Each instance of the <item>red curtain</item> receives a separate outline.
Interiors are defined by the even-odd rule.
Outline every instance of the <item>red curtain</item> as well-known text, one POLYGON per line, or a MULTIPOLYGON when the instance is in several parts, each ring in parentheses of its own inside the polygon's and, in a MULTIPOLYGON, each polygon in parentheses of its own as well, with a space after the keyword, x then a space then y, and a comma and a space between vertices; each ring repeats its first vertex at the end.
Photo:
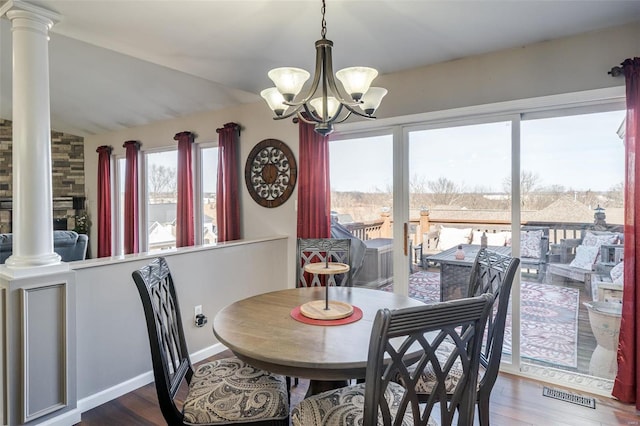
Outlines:
POLYGON ((314 125, 299 120, 299 155, 297 233, 298 238, 330 238, 330 191, 328 137, 320 135, 314 131, 314 125))
POLYGON ((640 201, 640 187, 635 186, 640 182, 640 160, 637 156, 637 146, 640 129, 640 58, 626 59, 622 64, 626 80, 626 101, 627 107, 625 137, 625 145, 626 153, 625 158, 626 168, 624 242, 624 288, 621 325, 617 357, 618 365, 618 372, 615 380, 612 394, 622 402, 635 403, 637 409, 640 409, 640 370, 637 365, 640 354, 640 316, 638 312, 640 308, 640 294, 635 287, 640 281, 640 266, 636 261, 636 255, 639 251, 640 237, 640 227, 636 227, 636 221, 640 226, 640 205, 636 206, 636 201, 640 201))
POLYGON ((240 131, 239 125, 235 123, 227 123, 223 127, 216 130, 219 135, 217 186, 216 202, 217 236, 217 241, 221 242, 240 239, 240 209, 239 204, 238 167, 238 146, 240 131))
POLYGON ((131 140, 133 141, 126 141, 123 145, 126 152, 126 166, 125 177, 124 200, 124 254, 139 253, 139 221, 138 190, 138 155, 140 148, 140 142, 131 140))
POLYGON ((98 227, 97 254, 98 257, 108 257, 112 255, 111 248, 112 229, 111 218, 111 169, 110 162, 112 147, 104 145, 97 148, 98 158, 98 177, 97 200, 97 223, 98 227))
POLYGON ((192 144, 194 141, 194 134, 189 131, 177 133, 173 139, 178 141, 177 189, 176 241, 176 247, 190 246, 194 245, 194 219, 193 196, 192 159, 192 144))

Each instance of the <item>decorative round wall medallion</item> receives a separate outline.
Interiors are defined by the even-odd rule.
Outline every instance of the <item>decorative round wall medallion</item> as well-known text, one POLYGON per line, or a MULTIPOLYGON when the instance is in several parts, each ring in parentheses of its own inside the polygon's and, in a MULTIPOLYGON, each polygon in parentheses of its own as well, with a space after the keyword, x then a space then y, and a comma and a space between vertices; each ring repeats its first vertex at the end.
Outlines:
POLYGON ((277 207, 286 202, 291 195, 295 186, 297 177, 297 168, 293 153, 285 143, 275 139, 265 139, 257 144, 251 151, 247 159, 245 169, 245 180, 247 188, 252 198, 261 206, 270 208, 277 207))

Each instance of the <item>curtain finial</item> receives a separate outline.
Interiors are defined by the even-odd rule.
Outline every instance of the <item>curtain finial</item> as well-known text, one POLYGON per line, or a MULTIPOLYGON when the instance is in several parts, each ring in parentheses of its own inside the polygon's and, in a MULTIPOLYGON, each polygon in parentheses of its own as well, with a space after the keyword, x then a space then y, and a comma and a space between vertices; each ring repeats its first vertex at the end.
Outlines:
POLYGON ((190 142, 194 142, 195 138, 195 134, 192 132, 188 131, 185 131, 181 132, 175 133, 174 140, 178 141, 182 138, 188 137, 190 140, 190 142))
POLYGON ((99 146, 96 150, 97 153, 106 152, 110 155, 112 153, 113 147, 109 145, 101 145, 103 146, 99 146))
POLYGON ((240 125, 234 122, 231 122, 224 124, 222 128, 215 129, 218 134, 222 132, 223 131, 230 129, 237 129, 238 135, 239 137, 240 135, 240 130, 241 132, 240 125))
POLYGON ((123 147, 125 148, 132 145, 138 150, 140 149, 141 144, 139 141, 135 140, 129 140, 124 142, 123 147))

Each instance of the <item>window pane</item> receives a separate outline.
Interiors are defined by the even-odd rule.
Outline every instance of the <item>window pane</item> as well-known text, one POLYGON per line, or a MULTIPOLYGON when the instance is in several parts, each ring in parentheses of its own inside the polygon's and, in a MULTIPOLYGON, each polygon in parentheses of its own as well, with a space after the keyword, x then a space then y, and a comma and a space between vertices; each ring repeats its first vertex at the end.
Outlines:
MULTIPOLYGON (((625 111, 612 111, 523 121, 521 127, 521 201, 523 222, 547 229, 549 233, 549 249, 547 271, 543 281, 528 289, 522 288, 521 333, 521 354, 525 363, 544 366, 551 365, 557 368, 612 380, 615 374, 620 315, 614 315, 616 294, 613 288, 610 272, 621 259, 623 243, 619 237, 623 227, 624 145, 617 132, 624 120, 625 111), (606 303, 600 311, 590 309, 585 303, 590 304, 595 301, 606 303), (586 237, 589 233, 597 236, 592 245, 586 237), (599 288, 607 290, 608 295, 599 295, 599 288), (525 299, 535 299, 534 303, 526 305, 525 299)), ((521 245, 521 259, 525 259, 529 250, 523 238, 521 245)))
POLYGON ((392 190, 393 174, 392 151, 392 135, 380 136, 333 141, 329 143, 330 155, 331 206, 332 214, 332 234, 339 238, 358 237, 351 242, 351 263, 358 266, 352 268, 352 285, 373 288, 392 289, 393 279, 393 263, 391 213, 393 202, 392 190))
MULTIPOLYGON (((505 121, 409 132, 409 161, 410 217, 413 229, 414 255, 409 294, 427 303, 466 297, 472 269, 478 251, 485 245, 491 250, 504 255, 511 255, 511 203, 509 179, 511 175, 511 121, 505 121)), ((511 324, 507 325, 504 348, 511 347, 511 324)), ((540 270, 533 270, 533 277, 539 276, 540 270)), ((503 361, 510 362, 509 355, 503 357, 503 361)))
POLYGON ((177 191, 177 150, 168 151, 146 154, 147 190, 148 243, 150 252, 175 247, 176 243, 175 231, 176 219, 177 191))
POLYGON ((204 148, 201 151, 202 165, 201 163, 202 173, 202 203, 203 209, 202 213, 203 217, 203 244, 213 244, 217 242, 216 192, 217 188, 218 156, 218 147, 204 148))
POLYGON ((126 158, 118 158, 116 166, 117 167, 116 174, 118 180, 117 183, 117 195, 118 205, 117 203, 118 210, 116 214, 116 228, 118 233, 115 246, 114 255, 121 255, 124 251, 123 245, 124 239, 124 208, 125 186, 126 158))

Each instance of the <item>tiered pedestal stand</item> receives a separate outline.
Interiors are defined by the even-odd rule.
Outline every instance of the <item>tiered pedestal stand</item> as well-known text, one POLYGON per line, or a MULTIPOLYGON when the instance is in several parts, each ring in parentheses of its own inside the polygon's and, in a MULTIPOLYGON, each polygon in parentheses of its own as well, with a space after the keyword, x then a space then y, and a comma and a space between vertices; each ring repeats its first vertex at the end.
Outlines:
MULTIPOLYGON (((352 305, 341 301, 329 301, 329 285, 328 281, 325 290, 325 300, 316 300, 308 302, 300 306, 300 311, 304 317, 321 320, 335 320, 348 317, 353 314, 354 310, 352 305)), ((304 270, 309 273, 317 275, 329 275, 331 280, 334 275, 348 272, 351 268, 347 264, 335 262, 319 262, 317 263, 311 263, 304 266, 304 270)))

